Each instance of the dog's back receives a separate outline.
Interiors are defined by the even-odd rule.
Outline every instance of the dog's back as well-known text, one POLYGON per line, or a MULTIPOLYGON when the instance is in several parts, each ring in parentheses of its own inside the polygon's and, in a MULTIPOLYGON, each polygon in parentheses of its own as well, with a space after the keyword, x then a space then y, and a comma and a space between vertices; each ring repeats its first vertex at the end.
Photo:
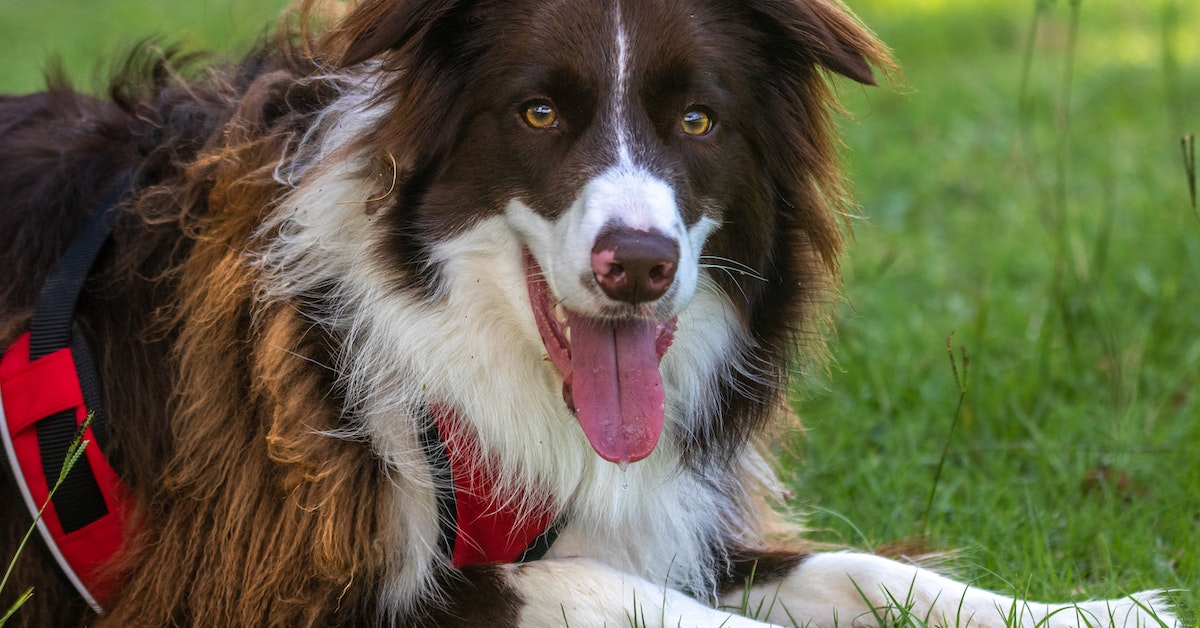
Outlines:
MULTIPOLYGON (((192 241, 184 235, 189 217, 205 212, 205 181, 189 181, 187 170, 217 127, 230 117, 234 98, 216 89, 164 81, 171 60, 139 51, 112 84, 110 98, 102 99, 76 92, 61 79, 52 76, 46 91, 22 96, 0 96, 0 306, 0 348, 7 348, 27 327, 44 284, 77 233, 108 198, 116 199, 117 225, 111 239, 103 246, 80 294, 73 322, 91 345, 105 391, 104 402, 108 413, 121 419, 112 428, 117 435, 104 451, 134 491, 148 492, 170 453, 169 406, 174 380, 169 354, 175 332, 168 306, 178 283, 176 267, 189 251, 192 241)), ((11 586, 0 592, 0 607, 7 609, 24 589, 32 586, 36 593, 17 617, 21 625, 70 625, 86 612, 83 600, 55 568, 55 559, 35 537, 17 558, 11 586)), ((17 485, 7 469, 0 477, 0 500, 7 514, 0 518, 0 554, 8 561, 33 521, 23 511, 17 485)))
MULTIPOLYGON (((112 435, 102 452, 121 477, 132 513, 121 550, 99 576, 127 584, 119 593, 140 600, 106 616, 118 626, 133 621, 192 623, 203 604, 208 617, 233 617, 229 602, 249 599, 259 615, 319 624, 340 605, 339 620, 358 626, 375 618, 378 575, 355 567, 373 551, 359 546, 346 555, 313 556, 321 546, 299 547, 323 533, 312 529, 323 522, 351 534, 346 520, 373 526, 368 496, 376 492, 377 465, 366 444, 311 435, 314 424, 294 425, 296 439, 315 439, 326 453, 351 460, 353 480, 326 478, 355 496, 332 512, 292 508, 281 501, 296 488, 288 474, 274 474, 272 456, 289 455, 278 433, 266 438, 271 406, 287 396, 272 389, 308 383, 313 397, 291 396, 297 411, 330 417, 328 372, 277 374, 263 387, 263 371, 279 365, 245 340, 266 331, 253 325, 276 319, 259 311, 251 321, 252 277, 247 261, 229 247, 242 245, 267 207, 288 187, 277 182, 273 170, 287 143, 302 134, 331 96, 324 81, 299 85, 300 67, 288 47, 272 43, 255 50, 239 63, 215 67, 151 50, 135 53, 103 99, 80 94, 54 78, 46 92, 0 99, 0 351, 26 331, 45 281, 90 216, 115 198, 116 225, 86 277, 72 321, 91 347, 112 435), (165 527, 254 536, 279 524, 288 512, 304 520, 287 539, 275 532, 272 553, 300 556, 296 562, 248 561, 241 543, 219 548, 186 534, 170 538, 157 534, 165 527), (245 578, 312 597, 283 604, 273 595, 231 594, 222 578, 208 581, 215 589, 182 585, 198 569, 232 575, 229 564, 254 565, 245 578), (347 593, 345 581, 323 579, 322 569, 354 569, 362 585, 347 593), (214 521, 202 511, 232 513, 236 503, 259 514, 214 521), (211 474, 213 465, 232 463, 235 451, 253 452, 225 473, 211 474), (226 485, 241 482, 268 491, 246 501, 247 492, 226 485), (223 409, 195 412, 197 395, 223 409), (202 417, 207 436, 180 416, 202 417), (181 433, 200 446, 177 447, 181 433), (219 555, 227 566, 202 566, 219 555), (196 464, 180 472, 181 458, 196 464), (263 449, 264 438, 273 439, 273 450, 263 449)), ((19 555, 10 585, 0 595, 0 607, 7 609, 30 586, 36 593, 15 618, 16 626, 76 625, 92 612, 36 537, 19 555)), ((7 470, 0 477, 0 556, 13 557, 31 523, 15 480, 7 470)), ((292 345, 278 348, 290 359, 309 349, 292 345)), ((289 362, 295 367, 330 360, 317 354, 310 361, 289 362)))
POLYGON ((12 321, 16 312, 31 307, 42 283, 74 232, 103 195, 103 188, 111 185, 122 162, 128 162, 130 138, 125 116, 116 106, 61 88, 32 95, 0 98, 0 235, 0 267, 6 271, 0 290, 0 324, 12 321))

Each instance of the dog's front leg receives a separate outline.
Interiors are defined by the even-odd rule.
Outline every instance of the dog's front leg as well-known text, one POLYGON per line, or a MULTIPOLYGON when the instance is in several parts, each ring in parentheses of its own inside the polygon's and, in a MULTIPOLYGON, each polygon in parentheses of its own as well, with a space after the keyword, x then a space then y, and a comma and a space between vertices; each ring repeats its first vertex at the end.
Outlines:
POLYGON ((765 620, 781 624, 818 627, 891 625, 906 616, 926 625, 989 628, 1015 625, 1044 628, 1084 626, 1108 626, 1126 628, 1176 627, 1180 625, 1157 592, 1145 592, 1123 599, 1070 604, 1046 604, 1021 601, 962 584, 923 568, 868 554, 838 552, 793 556, 789 563, 776 554, 768 555, 762 570, 743 564, 737 570, 755 577, 742 588, 729 590, 722 601, 730 607, 746 607, 765 620))
POLYGON ((682 593, 633 575, 626 574, 596 561, 584 559, 550 559, 503 567, 504 578, 518 603, 518 626, 619 627, 623 626, 763 628, 766 624, 709 607, 682 593))

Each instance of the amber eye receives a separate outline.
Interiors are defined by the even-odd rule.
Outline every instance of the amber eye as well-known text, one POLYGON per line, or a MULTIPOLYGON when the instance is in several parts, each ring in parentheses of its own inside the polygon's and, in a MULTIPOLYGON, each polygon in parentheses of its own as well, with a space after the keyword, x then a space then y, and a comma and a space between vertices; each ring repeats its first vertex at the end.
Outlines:
POLYGON ((541 130, 554 128, 558 126, 558 112, 550 102, 540 100, 527 104, 523 112, 523 120, 532 128, 541 130))
POLYGON ((696 136, 702 136, 708 134, 712 130, 714 123, 711 115, 706 111, 699 109, 686 112, 682 117, 680 121, 680 127, 683 132, 689 135, 696 136))

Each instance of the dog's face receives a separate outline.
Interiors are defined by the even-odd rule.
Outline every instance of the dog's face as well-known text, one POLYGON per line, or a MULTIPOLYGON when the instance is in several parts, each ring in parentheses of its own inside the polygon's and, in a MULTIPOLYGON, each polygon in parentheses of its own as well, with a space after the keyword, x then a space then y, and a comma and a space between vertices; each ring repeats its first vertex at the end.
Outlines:
POLYGON ((506 164, 486 175, 488 190, 497 190, 505 218, 527 247, 527 275, 533 311, 548 353, 563 378, 563 395, 598 454, 611 461, 639 460, 652 452, 663 426, 664 398, 658 363, 671 341, 675 315, 689 303, 700 278, 700 253, 731 199, 722 197, 749 182, 734 180, 750 158, 733 122, 734 105, 727 81, 711 74, 720 59, 685 15, 665 14, 648 23, 633 5, 629 16, 602 3, 575 3, 572 8, 542 7, 496 62, 505 74, 497 83, 493 102, 470 125, 452 165, 466 164, 454 180, 479 177, 475 164, 506 164), (669 42, 655 33, 676 31, 684 41, 669 42), (728 129, 717 114, 731 111, 728 129))
POLYGON ((423 231, 460 232, 498 215, 520 240, 531 311, 548 356, 562 378, 563 396, 596 451, 611 462, 636 461, 651 453, 663 428, 664 398, 659 363, 672 341, 676 320, 705 280, 725 291, 746 315, 764 299, 754 296, 791 264, 778 258, 780 246, 816 246, 829 237, 826 216, 787 217, 780 213, 823 211, 789 188, 821 174, 777 148, 780 138, 796 138, 819 126, 798 91, 823 65, 867 83, 873 77, 861 53, 834 33, 846 16, 822 3, 673 1, 518 2, 377 2, 364 5, 361 29, 351 28, 343 63, 351 64, 384 55, 408 104, 380 131, 382 139, 403 137, 423 150, 404 159, 413 165, 397 216, 396 258, 421 257, 421 243, 437 237, 423 231), (790 238, 795 219, 815 225, 800 243, 790 238), (723 269, 715 279, 705 268, 723 269))

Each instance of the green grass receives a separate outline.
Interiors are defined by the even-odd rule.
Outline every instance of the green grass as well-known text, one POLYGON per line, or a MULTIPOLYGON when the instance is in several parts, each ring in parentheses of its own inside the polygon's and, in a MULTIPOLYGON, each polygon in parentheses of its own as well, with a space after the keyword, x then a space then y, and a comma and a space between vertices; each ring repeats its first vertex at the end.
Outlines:
MULTIPOLYGON (((1200 612, 1200 240, 1200 217, 1191 205, 1180 146, 1181 135, 1200 132, 1200 5, 1188 0, 1133 2, 1058 0, 849 0, 852 6, 896 52, 910 86, 888 91, 841 84, 853 117, 844 125, 849 163, 862 207, 845 267, 846 290, 830 377, 814 376, 794 394, 808 429, 800 455, 787 470, 819 539, 865 546, 922 534, 935 547, 961 549, 960 574, 983 586, 1054 601, 1116 595, 1146 588, 1180 588, 1173 598, 1190 624, 1200 612), (952 332, 955 355, 963 346, 971 362, 962 401, 945 345, 952 332)), ((261 32, 283 0, 166 2, 123 0, 0 0, 0 43, 7 60, 0 91, 34 90, 50 52, 58 52, 83 87, 94 87, 92 71, 135 40, 158 33, 190 47, 229 49, 261 32)))
POLYGON ((0 0, 0 48, 6 57, 6 68, 0 75, 0 93, 17 93, 36 90, 43 85, 42 72, 57 57, 80 88, 95 92, 106 83, 102 80, 138 41, 158 37, 164 45, 178 44, 189 50, 213 50, 234 51, 263 33, 273 24, 288 0, 44 0, 0 0))
POLYGON ((897 92, 845 88, 854 117, 845 127, 850 163, 862 207, 845 270, 847 298, 840 317, 833 370, 796 395, 808 432, 801 461, 791 469, 800 500, 814 509, 809 523, 827 540, 869 545, 922 534, 937 547, 962 548, 962 573, 983 586, 1051 599, 1110 596, 1150 587, 1191 588, 1173 596, 1191 622, 1200 608, 1200 389, 1200 225, 1189 198, 1179 138, 1200 131, 1200 6, 1187 2, 1080 2, 1074 37, 1072 2, 960 2, 878 0, 851 3, 895 50, 911 87, 897 92), (965 346, 971 366, 959 422, 951 437, 959 394, 945 346, 951 332, 956 353, 965 346), (929 513, 926 505, 945 450, 945 458, 929 513))

